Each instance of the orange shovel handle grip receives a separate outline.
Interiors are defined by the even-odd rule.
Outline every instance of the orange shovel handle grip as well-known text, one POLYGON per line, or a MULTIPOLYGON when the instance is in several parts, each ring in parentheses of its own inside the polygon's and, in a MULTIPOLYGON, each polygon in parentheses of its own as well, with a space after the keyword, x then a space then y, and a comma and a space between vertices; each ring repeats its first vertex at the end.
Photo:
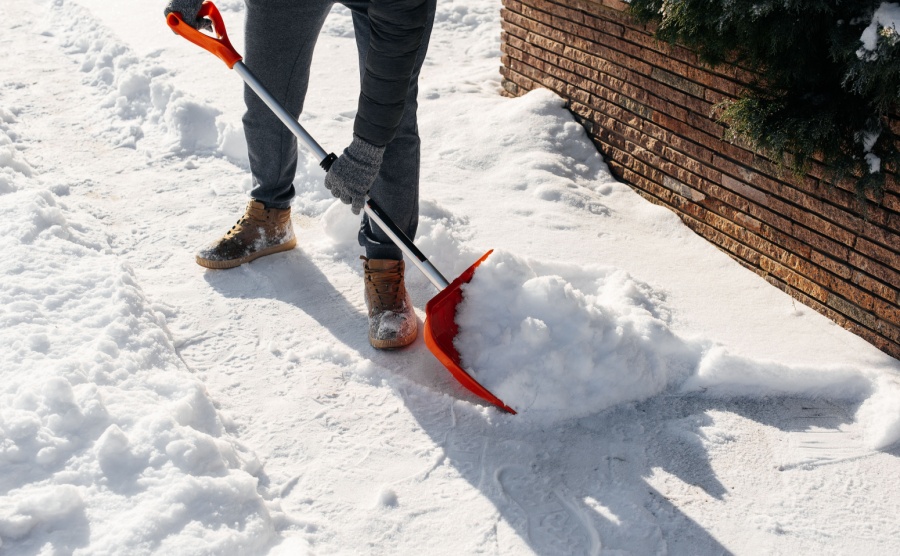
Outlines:
POLYGON ((208 17, 213 23, 213 30, 215 37, 205 34, 185 23, 180 13, 175 12, 169 13, 166 19, 168 25, 174 32, 218 57, 231 69, 242 57, 234 48, 229 41, 222 16, 215 5, 211 1, 206 1, 202 5, 197 15, 198 18, 208 17))

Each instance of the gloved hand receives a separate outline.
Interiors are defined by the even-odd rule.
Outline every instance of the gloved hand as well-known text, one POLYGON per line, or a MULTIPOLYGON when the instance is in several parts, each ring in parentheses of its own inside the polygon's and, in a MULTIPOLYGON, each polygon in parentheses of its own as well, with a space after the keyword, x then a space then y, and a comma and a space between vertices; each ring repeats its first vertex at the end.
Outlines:
POLYGON ((339 158, 333 163, 325 178, 325 186, 330 190, 332 194, 346 204, 350 204, 353 214, 359 214, 363 206, 368 192, 380 169, 385 148, 371 144, 358 136, 354 135, 354 139, 339 158))
POLYGON ((197 15, 204 0, 170 0, 164 11, 166 16, 173 12, 180 13, 184 22, 196 29, 212 30, 212 24, 211 20, 204 18, 197 19, 197 15))

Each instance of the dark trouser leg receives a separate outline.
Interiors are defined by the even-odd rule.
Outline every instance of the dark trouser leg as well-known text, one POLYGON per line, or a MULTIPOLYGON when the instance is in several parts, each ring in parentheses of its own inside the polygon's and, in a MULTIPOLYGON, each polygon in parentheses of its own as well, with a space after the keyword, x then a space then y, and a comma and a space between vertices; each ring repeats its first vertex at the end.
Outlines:
MULTIPOLYGON (((270 92, 295 118, 299 117, 308 86, 310 65, 316 40, 333 2, 328 0, 247 0, 244 62, 270 92)), ((297 162, 297 141, 293 135, 249 87, 245 87, 244 97, 247 109, 243 119, 253 182, 252 197, 270 208, 288 208, 295 193, 293 185, 297 162)))
MULTIPOLYGON (((382 167, 369 193, 370 197, 382 207, 388 215, 410 238, 414 238, 418 222, 420 144, 416 115, 419 72, 424 61, 431 32, 436 1, 429 0, 429 19, 422 43, 419 49, 405 105, 405 110, 395 137, 386 147, 382 167)), ((359 243, 366 248, 366 256, 371 259, 402 259, 402 253, 375 223, 364 217, 360 228, 359 243)), ((370 28, 365 8, 368 2, 347 0, 343 3, 353 10, 353 19, 361 68, 365 67, 365 59, 369 44, 370 28)))

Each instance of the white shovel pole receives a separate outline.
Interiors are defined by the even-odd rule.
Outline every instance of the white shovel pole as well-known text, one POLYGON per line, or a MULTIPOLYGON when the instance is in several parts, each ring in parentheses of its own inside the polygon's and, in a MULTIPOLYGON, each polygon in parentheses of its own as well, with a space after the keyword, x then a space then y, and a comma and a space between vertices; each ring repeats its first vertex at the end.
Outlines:
MULTIPOLYGON (((230 43, 221 14, 212 2, 205 1, 195 16, 199 19, 207 18, 212 24, 213 36, 205 34, 185 23, 181 13, 175 12, 166 14, 166 22, 172 31, 215 55, 238 73, 243 80, 275 114, 301 142, 307 146, 320 161, 320 166, 327 172, 338 157, 333 153, 327 153, 282 105, 269 92, 242 61, 242 57, 230 43)), ((450 284, 412 242, 374 201, 367 197, 364 208, 365 212, 391 239, 412 262, 419 268, 438 290, 444 289, 450 284)))
MULTIPOLYGON (((233 68, 245 82, 288 128, 320 161, 320 166, 327 172, 337 158, 334 153, 327 153, 318 143, 268 91, 243 62, 239 61, 234 64, 233 68)), ((369 218, 375 222, 419 269, 439 291, 449 286, 449 282, 444 277, 406 235, 388 216, 380 206, 367 196, 364 209, 369 218)))

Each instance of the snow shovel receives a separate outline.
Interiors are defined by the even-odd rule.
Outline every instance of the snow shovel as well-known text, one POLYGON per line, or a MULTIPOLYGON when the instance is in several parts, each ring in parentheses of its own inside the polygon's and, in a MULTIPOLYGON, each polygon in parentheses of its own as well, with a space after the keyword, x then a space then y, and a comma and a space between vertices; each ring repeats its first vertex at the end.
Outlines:
MULTIPOLYGON (((440 292, 426 304, 426 318, 424 328, 424 337, 427 347, 462 385, 477 396, 511 414, 517 413, 491 393, 461 367, 459 355, 453 343, 459 329, 455 321, 456 306, 462 301, 461 286, 471 280, 478 265, 490 255, 490 250, 452 282, 448 282, 417 247, 372 199, 367 198, 364 208, 365 212, 422 272, 440 292)), ((221 14, 212 2, 203 2, 198 18, 208 17, 213 23, 212 30, 215 36, 205 34, 185 23, 180 13, 174 12, 169 14, 166 20, 169 27, 177 34, 217 56, 231 69, 238 73, 245 82, 320 161, 320 166, 327 172, 337 158, 335 154, 326 152, 314 139, 266 89, 242 62, 242 57, 230 43, 221 14)))

